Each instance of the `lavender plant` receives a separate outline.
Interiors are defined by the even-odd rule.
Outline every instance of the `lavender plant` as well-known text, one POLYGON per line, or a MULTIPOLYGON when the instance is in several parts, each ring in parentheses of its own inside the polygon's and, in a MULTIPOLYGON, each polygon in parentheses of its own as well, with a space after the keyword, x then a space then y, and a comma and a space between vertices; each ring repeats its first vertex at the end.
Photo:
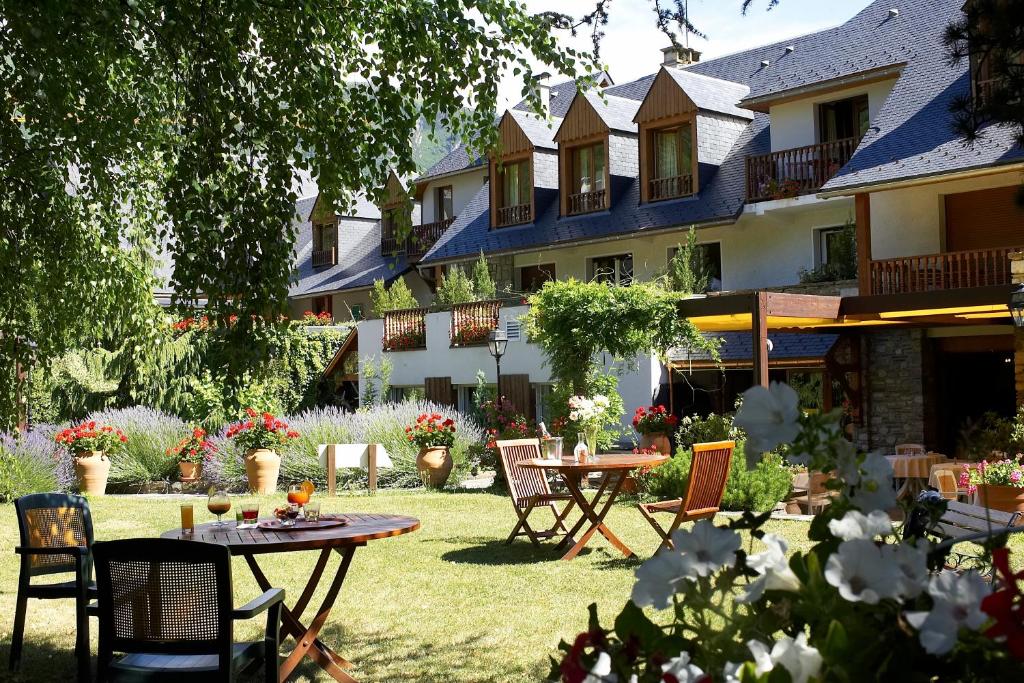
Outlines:
POLYGON ((179 418, 151 408, 137 406, 130 408, 105 410, 90 414, 88 419, 120 428, 128 439, 123 452, 112 458, 108 481, 115 486, 128 486, 163 480, 169 480, 177 469, 177 462, 167 455, 167 449, 175 445, 188 426, 179 418))
POLYGON ((24 434, 16 434, 0 433, 0 502, 7 503, 23 495, 34 493, 66 489, 70 483, 72 474, 62 463, 60 450, 54 443, 51 435, 37 431, 24 434))

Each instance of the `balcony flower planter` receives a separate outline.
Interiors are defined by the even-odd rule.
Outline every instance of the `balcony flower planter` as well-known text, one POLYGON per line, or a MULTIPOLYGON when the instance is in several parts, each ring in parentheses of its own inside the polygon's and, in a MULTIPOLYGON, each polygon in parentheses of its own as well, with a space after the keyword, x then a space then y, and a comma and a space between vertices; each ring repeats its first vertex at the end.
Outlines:
POLYGON ((1006 485, 980 484, 977 487, 980 500, 983 506, 996 510, 1010 513, 1017 512, 1024 513, 1024 488, 1006 485))
POLYGON ((493 325, 473 324, 466 324, 456 330, 452 343, 453 347, 479 346, 486 344, 491 331, 495 329, 493 325))
POLYGON ((103 451, 78 451, 75 455, 75 472, 79 490, 83 493, 90 496, 104 496, 109 473, 111 462, 103 451))
POLYGON ((386 339, 384 345, 384 350, 391 351, 398 351, 418 349, 425 347, 425 335, 421 332, 407 332, 394 335, 386 339))

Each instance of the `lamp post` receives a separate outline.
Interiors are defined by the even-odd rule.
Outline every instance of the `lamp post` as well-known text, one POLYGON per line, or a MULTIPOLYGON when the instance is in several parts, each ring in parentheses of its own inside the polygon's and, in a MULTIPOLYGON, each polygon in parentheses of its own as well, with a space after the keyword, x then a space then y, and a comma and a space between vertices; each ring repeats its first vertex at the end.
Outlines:
POLYGON ((1010 298, 1008 306, 1015 326, 1018 328, 1024 328, 1024 284, 1017 284, 1011 292, 1010 298))
POLYGON ((487 344, 490 355, 495 358, 496 366, 496 374, 497 398, 501 399, 500 380, 501 375, 500 370, 500 361, 505 352, 508 341, 507 333, 500 329, 494 329, 489 333, 487 344))

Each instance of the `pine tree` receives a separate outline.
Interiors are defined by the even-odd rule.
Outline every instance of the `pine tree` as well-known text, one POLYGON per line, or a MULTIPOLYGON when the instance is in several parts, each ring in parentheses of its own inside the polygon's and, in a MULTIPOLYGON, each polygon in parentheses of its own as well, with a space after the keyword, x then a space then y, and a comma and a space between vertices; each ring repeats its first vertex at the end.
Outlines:
POLYGON ((437 288, 436 297, 436 303, 445 306, 450 306, 462 303, 467 303, 476 300, 474 292, 473 283, 459 265, 454 265, 441 278, 437 288))
POLYGON ((496 286, 491 276, 489 266, 482 250, 478 259, 474 264, 472 272, 472 279, 474 292, 477 300, 485 300, 494 299, 497 293, 496 286))

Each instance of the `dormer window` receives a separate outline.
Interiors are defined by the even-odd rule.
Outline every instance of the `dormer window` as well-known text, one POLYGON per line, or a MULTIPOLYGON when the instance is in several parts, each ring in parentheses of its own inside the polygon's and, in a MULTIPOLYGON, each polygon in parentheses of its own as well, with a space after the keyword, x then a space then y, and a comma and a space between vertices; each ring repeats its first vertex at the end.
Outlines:
POLYGON ((583 214, 608 208, 607 180, 608 168, 606 156, 607 147, 603 139, 594 143, 571 148, 568 157, 569 162, 567 208, 567 215, 583 214))
POLYGON ((446 221, 454 218, 453 186, 448 185, 436 188, 435 203, 435 221, 446 221))
POLYGON ((529 157, 516 160, 506 161, 496 167, 497 179, 495 186, 496 212, 495 227, 503 227, 526 223, 532 221, 532 195, 531 162, 529 157))
POLYGON ((651 164, 649 168, 648 199, 654 201, 688 196, 694 193, 694 177, 695 173, 693 152, 694 140, 692 123, 687 122, 677 126, 651 130, 649 134, 649 149, 651 153, 651 164))
POLYGON ((338 225, 336 220, 313 223, 312 230, 313 230, 312 239, 313 244, 312 259, 313 267, 323 267, 337 264, 338 225))

